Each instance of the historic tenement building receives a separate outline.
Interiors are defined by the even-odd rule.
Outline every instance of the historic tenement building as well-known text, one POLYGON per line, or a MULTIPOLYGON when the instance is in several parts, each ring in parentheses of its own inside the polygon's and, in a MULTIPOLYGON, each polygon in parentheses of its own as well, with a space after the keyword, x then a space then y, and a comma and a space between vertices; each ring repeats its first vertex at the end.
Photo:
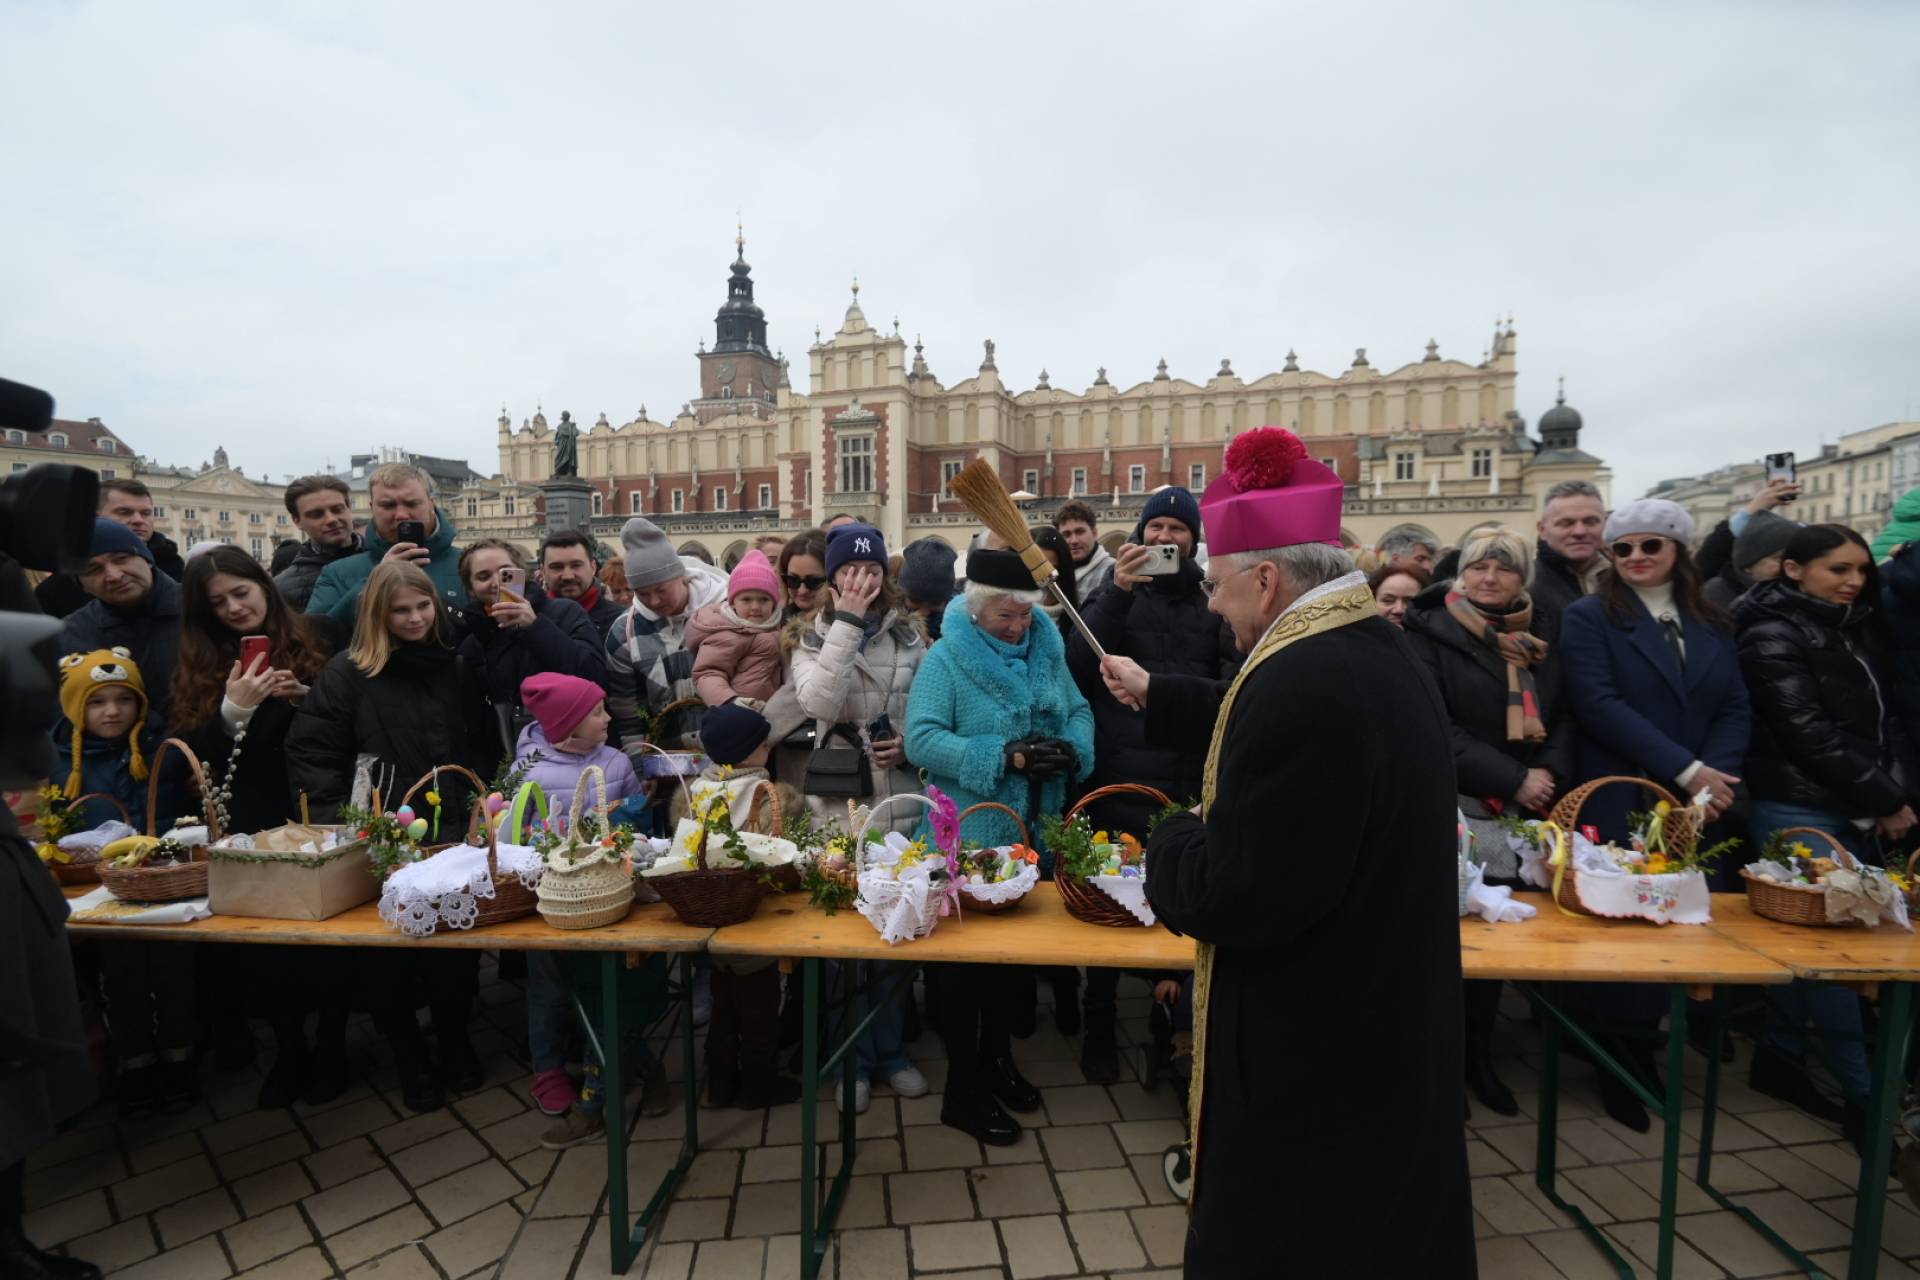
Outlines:
MULTIPOLYGON (((710 347, 699 351, 699 394, 663 423, 642 412, 616 426, 603 414, 579 436, 580 475, 594 484, 595 532, 610 538, 629 515, 642 514, 726 564, 759 532, 797 530, 843 510, 878 525, 894 544, 931 534, 963 546, 978 523, 945 492, 948 480, 975 457, 989 458, 1011 490, 1024 492, 1037 523, 1072 496, 1091 503, 1113 541, 1130 531, 1148 494, 1171 483, 1202 491, 1235 433, 1264 424, 1293 426, 1348 483, 1347 525, 1364 541, 1403 520, 1419 520, 1449 539, 1491 519, 1529 525, 1547 486, 1574 475, 1609 485, 1606 466, 1580 448, 1581 417, 1562 398, 1541 417, 1536 440, 1516 408, 1517 335, 1510 321, 1499 325, 1479 363, 1446 358, 1431 341, 1423 357, 1391 369, 1375 365, 1363 348, 1337 376, 1301 368, 1290 350, 1280 371, 1243 377, 1228 360, 1201 382, 1173 375, 1163 360, 1151 377, 1126 386, 1101 369, 1082 391, 1054 385, 1044 368, 1032 386, 1017 389, 1003 380, 991 339, 976 370, 949 384, 934 371, 920 343, 873 327, 862 312, 857 281, 841 327, 808 347, 802 385, 795 386, 787 359, 771 344, 741 243, 710 347)), ((553 430, 542 410, 516 429, 504 409, 497 423, 501 477, 527 494, 552 471, 553 430)))

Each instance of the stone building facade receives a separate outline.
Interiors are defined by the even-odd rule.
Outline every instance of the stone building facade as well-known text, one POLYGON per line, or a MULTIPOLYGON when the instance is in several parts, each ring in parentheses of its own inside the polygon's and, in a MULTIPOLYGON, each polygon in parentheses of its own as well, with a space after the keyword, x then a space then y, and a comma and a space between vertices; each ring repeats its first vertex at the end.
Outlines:
MULTIPOLYGON (((990 460, 1010 490, 1023 491, 1037 523, 1075 496, 1094 506, 1110 541, 1126 536, 1150 492, 1173 483, 1199 491, 1218 474, 1225 448, 1237 433, 1262 424, 1291 425, 1347 483, 1347 525, 1364 542, 1402 521, 1418 520, 1449 539, 1491 519, 1528 526, 1547 487, 1574 475, 1609 486, 1608 468, 1580 448, 1581 419, 1563 400, 1543 415, 1537 440, 1516 408, 1517 336, 1510 320, 1500 324, 1479 363, 1446 358, 1432 341, 1421 358, 1390 368, 1376 366, 1363 348, 1337 376, 1301 368, 1290 350, 1280 371, 1242 377, 1228 360, 1202 381, 1174 376, 1163 360, 1152 377, 1123 386, 1101 369, 1081 391, 1054 385, 1044 368, 1033 385, 1018 389, 1003 379, 991 339, 976 370, 949 384, 934 371, 921 344, 871 325, 862 310, 857 281, 841 327, 808 347, 802 386, 795 387, 785 355, 772 348, 740 243, 712 345, 699 351, 700 394, 664 423, 642 412, 616 426, 603 413, 579 437, 580 475, 595 486, 595 533, 612 538, 625 518, 640 513, 726 564, 758 533, 795 531, 842 511, 873 523, 896 545, 931 534, 963 547, 979 523, 946 492, 951 477, 978 456, 990 460)), ((502 482, 530 487, 550 476, 554 433, 542 411, 516 429, 504 410, 496 424, 502 482)))

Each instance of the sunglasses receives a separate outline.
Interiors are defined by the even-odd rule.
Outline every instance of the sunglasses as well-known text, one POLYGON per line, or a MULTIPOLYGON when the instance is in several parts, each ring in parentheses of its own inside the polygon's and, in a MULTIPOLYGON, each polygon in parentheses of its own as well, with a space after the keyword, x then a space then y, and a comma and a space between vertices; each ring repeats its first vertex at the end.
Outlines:
POLYGON ((783 578, 784 585, 790 590, 799 590, 816 591, 827 585, 828 579, 824 576, 786 574, 783 578))
POLYGON ((1637 542, 1626 540, 1613 543, 1610 549, 1615 559, 1623 559, 1632 555, 1637 550, 1643 556, 1658 556, 1671 541, 1664 537, 1650 537, 1637 542))

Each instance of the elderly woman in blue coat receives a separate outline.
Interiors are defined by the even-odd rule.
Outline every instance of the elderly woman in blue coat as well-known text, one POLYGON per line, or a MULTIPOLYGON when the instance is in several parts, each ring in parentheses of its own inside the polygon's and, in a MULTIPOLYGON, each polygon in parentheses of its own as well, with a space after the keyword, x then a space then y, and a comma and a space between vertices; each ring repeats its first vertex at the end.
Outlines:
MULTIPOLYGON (((1703 580, 1690 554, 1696 526, 1684 509, 1667 500, 1642 498, 1611 513, 1603 538, 1611 558, 1595 592, 1569 606, 1562 623, 1559 652, 1564 674, 1565 700, 1578 725, 1573 785, 1610 775, 1645 776, 1685 799, 1704 792, 1714 819, 1731 809, 1748 745, 1751 714, 1730 619, 1702 595, 1703 580)), ((1628 811, 1649 806, 1647 795, 1623 786, 1600 790, 1584 808, 1581 822, 1597 827, 1604 839, 1625 842, 1628 811)), ((1609 988, 1596 1012, 1652 1030, 1666 1001, 1652 988, 1609 988)), ((1609 1115, 1644 1133, 1651 1122, 1633 1094, 1603 1070, 1602 1093, 1609 1115)), ((1644 1041, 1618 1047, 1657 1095, 1662 1090, 1644 1041)))
MULTIPOLYGON (((1030 829, 1038 815, 1062 810, 1070 783, 1086 779, 1095 763, 1092 712, 1067 670, 1062 639, 1053 625, 1035 625, 1034 608, 1041 598, 1017 553, 980 549, 967 559, 968 588, 945 609, 941 641, 932 647, 917 674, 908 702, 907 756, 963 809, 982 801, 996 801, 1026 816, 1030 829)), ((934 965, 926 972, 949 1062, 941 1121, 991 1145, 1013 1145, 1022 1130, 1003 1107, 1024 1113, 1037 1110, 1041 1097, 1012 1061, 1010 1016, 1021 976, 1006 965, 934 965)), ((991 845, 1018 842, 1022 835, 1006 815, 989 810, 968 819, 967 837, 991 845)))

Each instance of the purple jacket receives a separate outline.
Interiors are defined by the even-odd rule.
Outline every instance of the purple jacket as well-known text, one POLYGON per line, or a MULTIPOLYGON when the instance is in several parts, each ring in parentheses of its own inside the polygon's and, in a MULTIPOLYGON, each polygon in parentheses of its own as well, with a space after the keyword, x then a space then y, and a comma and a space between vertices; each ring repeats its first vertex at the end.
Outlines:
MULTIPOLYGON (((514 765, 519 768, 535 750, 543 757, 527 769, 523 780, 537 783, 545 794, 555 815, 566 812, 583 771, 589 766, 598 765, 606 775, 608 807, 616 807, 624 798, 640 793, 640 782, 627 755, 607 743, 587 755, 562 751, 552 745, 541 726, 536 722, 528 724, 519 737, 514 765)), ((588 789, 587 805, 597 800, 596 790, 588 789)))

